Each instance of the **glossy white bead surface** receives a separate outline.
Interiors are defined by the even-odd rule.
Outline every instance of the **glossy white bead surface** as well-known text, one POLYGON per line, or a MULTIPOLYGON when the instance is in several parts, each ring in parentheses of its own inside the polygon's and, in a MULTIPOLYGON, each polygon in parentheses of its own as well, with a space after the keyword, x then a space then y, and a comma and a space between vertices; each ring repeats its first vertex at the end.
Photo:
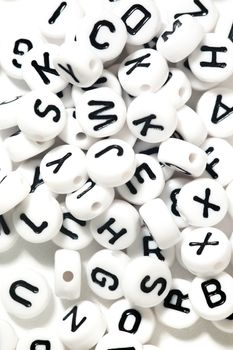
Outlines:
POLYGON ((64 346, 61 342, 56 335, 56 334, 45 328, 35 328, 33 329, 32 329, 23 336, 19 338, 19 340, 17 344, 16 350, 36 350, 40 348, 42 348, 52 350, 65 350, 64 346))
POLYGON ((2 350, 15 350, 16 348, 17 340, 18 342, 17 336, 14 329, 13 328, 8 322, 2 319, 0 321, 0 345, 2 350))

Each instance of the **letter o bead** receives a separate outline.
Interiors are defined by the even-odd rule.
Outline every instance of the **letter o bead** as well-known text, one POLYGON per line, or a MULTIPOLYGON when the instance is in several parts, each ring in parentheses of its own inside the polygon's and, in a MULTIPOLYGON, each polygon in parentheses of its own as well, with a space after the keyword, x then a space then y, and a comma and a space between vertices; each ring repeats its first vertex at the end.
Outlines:
POLYGON ((30 329, 30 331, 26 333, 21 337, 20 337, 18 342, 17 345, 16 350, 36 350, 41 348, 47 350, 65 350, 65 348, 61 341, 58 339, 56 335, 50 333, 52 332, 50 331, 45 328, 33 328, 35 329, 30 329))
POLYGON ((167 264, 151 257, 147 257, 143 256, 134 259, 130 261, 128 265, 126 266, 122 280, 122 286, 125 297, 131 302, 138 306, 143 307, 152 307, 158 305, 167 295, 171 286, 172 280, 171 273, 167 264))

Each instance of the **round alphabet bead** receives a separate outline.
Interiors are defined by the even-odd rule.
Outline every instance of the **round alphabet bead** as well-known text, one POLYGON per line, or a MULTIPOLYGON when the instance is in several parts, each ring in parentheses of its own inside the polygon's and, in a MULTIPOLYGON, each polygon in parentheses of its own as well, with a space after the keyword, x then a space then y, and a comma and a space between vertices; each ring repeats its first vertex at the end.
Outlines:
POLYGON ((184 14, 180 16, 171 23, 169 23, 161 34, 157 42, 157 49, 169 62, 175 63, 182 60, 187 57, 193 52, 204 36, 204 31, 202 26, 197 19, 189 15, 184 14))
POLYGON ((167 264, 151 257, 145 256, 134 259, 129 262, 125 269, 124 274, 122 280, 122 286, 125 297, 131 302, 138 306, 146 308, 155 306, 159 304, 167 295, 171 286, 172 279, 170 271, 167 264))
POLYGON ((62 194, 70 193, 80 188, 84 185, 88 178, 86 170, 85 155, 83 151, 79 147, 72 145, 62 145, 53 149, 44 156, 42 160, 40 165, 40 169, 41 175, 44 181, 51 191, 62 194))
POLYGON ((189 299, 189 293, 191 285, 189 281, 182 279, 175 278, 172 282, 171 288, 168 294, 162 303, 161 303, 155 307, 155 312, 158 319, 162 324, 172 328, 178 329, 182 329, 190 327, 194 325, 198 321, 199 317, 193 309, 189 299))
POLYGON ((69 83, 79 87, 87 87, 93 85, 100 77, 102 73, 103 69, 103 64, 100 58, 87 47, 84 47, 76 42, 70 43, 65 43, 59 47, 57 54, 54 56, 53 63, 56 69, 59 73, 62 78, 69 83))
POLYGON ((139 215, 136 209, 126 201, 115 199, 105 212, 93 219, 90 223, 89 227, 92 234, 95 240, 102 246, 109 249, 116 250, 121 250, 126 248, 130 246, 134 241, 140 232, 140 228, 141 224, 139 215))
POLYGON ((92 242, 93 238, 89 230, 86 221, 80 220, 73 216, 67 208, 64 203, 60 205, 63 213, 63 222, 59 232, 55 236, 52 240, 57 245, 62 248, 66 249, 75 250, 79 250, 84 248, 88 246, 92 242))
POLYGON ((154 143, 161 142, 168 139, 172 135, 176 128, 177 122, 176 111, 172 104, 158 97, 154 93, 147 92, 139 96, 132 101, 128 108, 127 115, 127 123, 130 130, 136 137, 143 141, 150 143, 154 143))
POLYGON ((140 207, 139 212, 145 224, 148 228, 151 234, 157 243, 160 249, 166 249, 171 247, 179 241, 180 237, 180 232, 171 214, 169 209, 163 200, 159 198, 148 201, 140 207))
POLYGON ((215 327, 222 331, 226 333, 233 334, 233 321, 232 323, 233 318, 233 314, 232 314, 225 319, 218 321, 214 321, 213 323, 215 327))
POLYGON ((136 154, 136 170, 134 175, 130 181, 120 187, 117 188, 118 193, 126 200, 132 203, 137 205, 141 205, 150 200, 159 196, 165 184, 163 172, 159 163, 157 160, 150 156, 142 154, 136 154))
POLYGON ((227 198, 226 193, 223 188, 219 183, 214 180, 206 178, 201 178, 192 181, 183 186, 179 194, 177 201, 177 208, 180 213, 188 223, 190 225, 204 227, 213 226, 220 222, 225 216, 228 208, 227 198))
POLYGON ((12 315, 20 319, 32 319, 38 316, 44 312, 48 305, 50 301, 51 293, 47 283, 43 276, 37 272, 31 269, 21 268, 13 271, 4 277, 3 283, 2 294, 2 301, 7 312, 12 315))
POLYGON ((61 249, 56 251, 55 256, 54 270, 55 282, 55 292, 56 296, 62 299, 66 299, 71 300, 80 298, 81 286, 81 263, 80 256, 79 252, 71 250, 65 249, 61 249))
POLYGON ((195 177, 199 177, 203 173, 205 169, 207 160, 207 156, 205 152, 200 148, 186 141, 174 138, 170 138, 160 144, 158 155, 158 160, 163 163, 167 166, 174 168, 174 170, 178 171, 187 175, 191 175, 195 177))
POLYGON ((233 162, 233 147, 226 140, 218 138, 209 138, 201 145, 202 149, 206 152, 207 156, 207 162, 206 169, 204 175, 209 177, 219 182, 223 186, 228 185, 233 179, 233 170, 231 165, 233 162))
POLYGON ((53 62, 54 57, 56 56, 59 49, 58 46, 51 44, 44 44, 33 48, 25 54, 21 69, 23 78, 30 88, 33 90, 46 87, 47 90, 51 91, 56 93, 61 91, 68 85, 67 81, 62 78, 54 67, 53 62))
POLYGON ((197 78, 206 82, 215 83, 219 83, 225 80, 232 75, 233 71, 233 63, 231 58, 233 54, 233 44, 230 39, 220 34, 214 33, 207 33, 203 39, 197 47, 189 57, 188 59, 189 65, 191 70, 197 78))
POLYGON ((109 300, 114 300, 119 298, 123 296, 122 283, 122 278, 125 271, 126 267, 129 262, 129 257, 124 253, 120 251, 113 251, 106 249, 99 251, 92 256, 89 260, 86 267, 87 278, 88 284, 90 288, 94 293, 102 298, 109 300))
POLYGON ((141 0, 137 1, 133 0, 129 0, 127 1, 122 1, 116 4, 114 8, 114 12, 119 16, 120 16, 126 27, 127 33, 127 43, 134 45, 141 45, 146 43, 152 39, 159 31, 161 26, 161 22, 160 15, 155 2, 150 0, 141 0))
POLYGON ((20 112, 17 120, 19 128, 26 136, 34 141, 43 142, 51 140, 61 132, 65 125, 66 115, 64 106, 60 99, 54 93, 50 92, 45 89, 40 89, 29 92, 21 98, 20 112))
POLYGON ((136 239, 127 249, 127 255, 131 258, 135 258, 141 256, 148 256, 159 260, 167 263, 170 268, 173 264, 175 259, 175 251, 174 247, 171 247, 167 249, 161 250, 152 236, 146 226, 142 226, 141 231, 139 235, 137 235, 136 239))
POLYGON ((205 125, 210 136, 224 138, 229 137, 233 135, 232 116, 232 112, 233 108, 232 106, 233 90, 221 87, 217 87, 206 92, 202 95, 197 103, 197 112, 202 119, 205 125))
POLYGON ((1 319, 0 322, 0 346, 2 350, 14 350, 16 349, 16 345, 18 340, 15 331, 9 323, 4 320, 1 319))
POLYGON ((122 185, 130 180, 133 176, 135 172, 136 166, 136 161, 134 152, 131 146, 124 141, 117 139, 106 139, 97 142, 90 147, 86 155, 87 172, 93 181, 100 185, 108 187, 114 187, 122 185))
MULTIPOLYGON (((7 251, 13 247, 16 243, 18 239, 18 235, 14 229, 12 222, 12 213, 9 211, 3 215, 0 215, 0 253, 2 253, 7 251)), ((1 336, 0 338, 0 346, 1 344, 1 336)))
POLYGON ((13 220, 14 226, 19 235, 26 240, 32 243, 41 243, 46 242, 53 238, 59 231, 62 225, 63 217, 61 209, 59 204, 55 198, 47 193, 43 192, 36 192, 29 195, 15 208, 12 216, 13 220))
POLYGON ((107 350, 111 348, 115 347, 120 350, 121 349, 125 349, 132 348, 136 350, 142 350, 142 346, 135 335, 124 332, 119 331, 115 331, 104 335, 99 341, 95 349, 98 350, 107 350))
POLYGON ((231 296, 231 292, 233 287, 233 278, 227 273, 223 272, 215 277, 211 278, 205 278, 197 277, 192 281, 190 290, 189 295, 190 300, 194 310, 203 318, 207 320, 214 321, 218 321, 223 319, 229 316, 233 311, 233 300, 231 296))
POLYGON ((30 331, 25 334, 24 335, 24 336, 19 338, 19 340, 17 344, 16 350, 34 350, 41 347, 46 349, 53 350, 65 350, 65 347, 57 337, 56 335, 51 334, 51 332, 44 328, 33 328, 35 329, 30 329, 30 331))
POLYGON ((59 337, 65 346, 72 350, 77 349, 77 343, 79 349, 83 350, 87 350, 91 348, 96 345, 98 341, 102 338, 106 330, 106 322, 102 314, 98 305, 90 301, 85 300, 78 304, 75 304, 65 311, 65 313, 62 318, 58 322, 57 329, 59 337))
POLYGON ((129 301, 125 299, 122 299, 117 301, 112 304, 107 312, 107 324, 108 332, 111 333, 118 331, 127 332, 125 333, 133 334, 137 337, 139 342, 143 344, 148 342, 150 340, 155 329, 156 323, 155 317, 151 309, 144 308, 138 307, 134 305, 129 301))
POLYGON ((77 113, 79 122, 85 133, 90 136, 96 138, 101 138, 113 135, 120 131, 123 127, 126 120, 126 107, 123 98, 117 93, 114 90, 107 87, 101 87, 84 92, 81 96, 78 104, 76 108, 77 113))
POLYGON ((227 267, 230 261, 231 257, 231 245, 226 235, 221 231, 215 228, 207 227, 205 228, 200 228, 192 230, 188 235, 182 236, 183 238, 181 246, 181 258, 183 263, 188 270, 192 273, 198 276, 205 277, 212 277, 219 274, 221 272, 227 267))
POLYGON ((165 59, 159 52, 152 49, 139 49, 124 59, 119 68, 118 75, 119 80, 124 90, 129 94, 133 96, 137 96, 145 92, 155 92, 159 90, 167 80, 169 72, 167 63, 165 59))
POLYGON ((22 201, 26 198, 30 191, 30 185, 26 179, 20 172, 20 171, 15 170, 17 171, 12 171, 5 176, 0 182, 0 191, 1 195, 0 200, 0 215, 4 214, 5 213, 13 208, 22 201))

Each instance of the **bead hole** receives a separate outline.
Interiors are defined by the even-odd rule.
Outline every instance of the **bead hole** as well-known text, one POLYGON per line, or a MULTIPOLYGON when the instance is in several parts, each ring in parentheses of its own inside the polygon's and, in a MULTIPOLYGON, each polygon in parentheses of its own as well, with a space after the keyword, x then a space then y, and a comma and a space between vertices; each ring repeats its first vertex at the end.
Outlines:
POLYGON ((181 87, 178 92, 180 97, 184 97, 182 96, 184 95, 185 91, 184 87, 181 87))
POLYGON ((91 60, 90 60, 89 64, 89 68, 92 70, 96 69, 97 65, 96 61, 93 59, 91 60))
POLYGON ((63 274, 63 278, 65 282, 69 282, 73 280, 74 276, 72 272, 70 271, 65 271, 63 274))
POLYGON ((80 132, 76 134, 76 137, 78 141, 84 141, 82 140, 86 139, 86 134, 82 132, 80 132))
POLYGON ((82 178, 79 176, 78 176, 74 178, 73 182, 76 186, 77 185, 81 182, 82 178))
POLYGON ((189 161, 190 163, 194 163, 197 159, 198 158, 197 154, 193 153, 192 152, 189 156, 189 161))
POLYGON ((145 92, 150 90, 151 89, 150 85, 146 84, 143 84, 141 87, 141 91, 145 92))
POLYGON ((97 202, 94 202, 91 207, 92 210, 95 211, 99 210, 101 206, 101 203, 97 202))

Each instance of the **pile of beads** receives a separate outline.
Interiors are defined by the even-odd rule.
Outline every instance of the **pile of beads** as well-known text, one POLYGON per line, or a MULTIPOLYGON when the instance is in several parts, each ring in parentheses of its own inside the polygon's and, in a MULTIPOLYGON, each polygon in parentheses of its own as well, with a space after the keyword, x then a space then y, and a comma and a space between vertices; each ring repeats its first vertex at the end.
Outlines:
POLYGON ((156 350, 155 345, 149 345, 158 321, 168 327, 179 329, 192 327, 200 317, 211 322, 223 332, 233 333, 233 236, 223 229, 223 221, 230 217, 230 231, 233 226, 233 146, 233 90, 225 82, 233 77, 233 17, 221 25, 222 17, 213 0, 176 0, 163 7, 157 0, 50 0, 39 15, 39 31, 13 33, 0 42, 0 69, 16 84, 26 84, 28 90, 0 101, 0 252, 5 255, 17 242, 19 236, 34 245, 51 241, 60 248, 56 250, 54 260, 54 296, 44 276, 34 269, 18 268, 2 280, 1 299, 7 313, 17 320, 35 320, 40 318, 54 297, 73 302, 57 320, 57 335, 53 335, 45 328, 35 328, 19 339, 11 325, 5 320, 0 321, 0 350, 55 350, 76 349, 87 350, 94 347, 98 350, 156 350), (172 269, 175 258, 191 278, 178 278, 172 269), (94 250, 87 261, 83 261, 82 252, 96 242, 94 250), (98 300, 109 300, 109 308, 104 312, 98 300), (83 297, 90 292, 92 298, 83 297))

